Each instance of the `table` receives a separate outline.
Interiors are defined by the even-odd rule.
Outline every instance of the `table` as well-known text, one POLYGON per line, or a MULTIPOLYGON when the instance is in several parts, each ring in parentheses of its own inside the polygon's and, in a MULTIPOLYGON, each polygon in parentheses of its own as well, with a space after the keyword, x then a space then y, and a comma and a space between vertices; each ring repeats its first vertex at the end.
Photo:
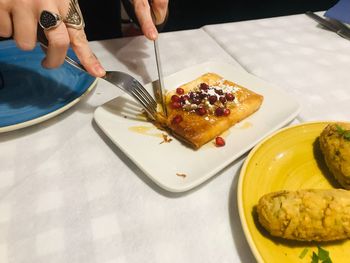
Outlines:
POLYGON ((233 57, 249 72, 259 77, 277 85, 296 97, 302 105, 302 110, 298 118, 301 121, 322 120, 348 120, 350 116, 350 93, 347 87, 350 79, 347 69, 350 63, 350 43, 339 37, 334 33, 323 28, 314 21, 304 15, 295 15, 293 16, 281 17, 229 24, 205 26, 204 30, 210 35, 233 57))
MULTIPOLYGON (((0 135, 0 262, 36 262, 84 262, 88 263, 135 262, 255 262, 245 239, 238 215, 236 193, 238 176, 244 157, 240 158, 203 185, 186 193, 174 194, 164 191, 153 183, 102 133, 92 119, 94 109, 122 93, 102 79, 93 93, 71 109, 53 119, 32 127, 0 135)), ((160 34, 160 45, 165 76, 187 67, 211 60, 229 63, 277 85, 298 98, 303 108, 295 122, 324 119, 350 119, 350 95, 346 84, 350 82, 350 77, 347 71, 350 65, 350 42, 316 26, 315 22, 303 15, 207 26, 200 29, 160 34)), ((144 83, 155 80, 157 76, 152 44, 142 37, 92 42, 91 47, 107 69, 116 69, 130 73, 144 83)))

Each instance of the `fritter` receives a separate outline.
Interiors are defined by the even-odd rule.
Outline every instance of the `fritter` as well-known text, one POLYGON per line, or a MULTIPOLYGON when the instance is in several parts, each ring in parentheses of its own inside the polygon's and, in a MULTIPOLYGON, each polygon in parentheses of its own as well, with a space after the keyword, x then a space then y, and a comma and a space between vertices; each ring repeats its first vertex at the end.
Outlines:
POLYGON ((288 191, 282 191, 270 193, 260 198, 257 208, 258 218, 261 224, 271 235, 293 240, 306 241, 329 241, 345 239, 350 237, 350 192, 342 189, 329 189, 325 190, 317 189, 306 189, 308 190, 288 191))
POLYGON ((350 123, 334 123, 330 124, 324 129, 319 138, 321 150, 324 156, 325 161, 330 171, 341 185, 343 187, 350 190, 350 123))

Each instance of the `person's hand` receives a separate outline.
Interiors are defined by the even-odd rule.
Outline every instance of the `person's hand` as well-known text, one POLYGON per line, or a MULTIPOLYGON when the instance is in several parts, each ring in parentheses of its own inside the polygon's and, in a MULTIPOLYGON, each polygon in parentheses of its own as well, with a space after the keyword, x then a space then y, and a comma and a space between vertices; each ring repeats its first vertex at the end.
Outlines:
MULTIPOLYGON (((35 47, 37 38, 37 27, 41 12, 45 10, 54 13, 59 14, 64 18, 66 17, 69 9, 70 0, 0 0, 0 37, 13 37, 18 47, 24 50, 31 50, 35 47)), ((54 68, 62 65, 70 44, 80 61, 90 74, 97 77, 103 76, 105 72, 101 65, 90 49, 88 43, 84 30, 67 27, 63 22, 56 27, 44 31, 49 43, 45 59, 42 61, 42 65, 47 68, 54 68)))
POLYGON ((154 0, 150 1, 151 3, 151 7, 148 0, 134 0, 134 4, 135 12, 139 22, 142 31, 147 38, 151 40, 155 40, 158 36, 158 33, 155 24, 158 25, 163 23, 167 15, 168 7, 168 0, 154 0))

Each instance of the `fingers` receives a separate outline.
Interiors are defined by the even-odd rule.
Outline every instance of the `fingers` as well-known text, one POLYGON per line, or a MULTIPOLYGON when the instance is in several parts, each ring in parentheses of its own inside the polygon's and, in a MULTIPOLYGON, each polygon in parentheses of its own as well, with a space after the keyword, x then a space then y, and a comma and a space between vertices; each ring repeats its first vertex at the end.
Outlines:
POLYGON ((45 30, 45 34, 48 40, 48 46, 45 59, 42 62, 43 67, 50 68, 54 68, 58 67, 62 64, 63 64, 66 54, 67 51, 69 47, 69 38, 67 30, 64 24, 62 22, 59 26, 53 29, 45 30))
MULTIPOLYGON (((13 0, 12 1, 8 11, 3 8, 0 1, 0 36, 5 37, 13 35, 17 44, 21 49, 28 50, 32 49, 36 46, 37 32, 37 25, 42 11, 47 11, 56 14, 68 14, 69 1, 54 0, 50 1, 46 0, 21 1, 17 2, 13 0)), ((105 71, 89 47, 85 33, 83 29, 80 30, 66 27, 65 23, 59 22, 57 27, 44 30, 45 35, 48 41, 48 46, 46 50, 46 56, 42 63, 45 68, 55 68, 63 64, 70 42, 80 61, 89 73, 97 77, 101 77, 105 75, 105 71)))
MULTIPOLYGON (((105 71, 102 67, 100 63, 94 55, 89 47, 87 39, 85 33, 83 29, 76 29, 67 27, 63 22, 57 28, 45 31, 49 42, 49 49, 47 53, 47 57, 42 64, 47 67, 54 67, 58 66, 63 63, 67 51, 70 44, 80 61, 87 71, 92 75, 96 77, 101 77, 105 75, 105 71)), ((61 14, 64 18, 68 12, 69 5, 67 2, 69 1, 60 1, 58 5, 58 10, 60 10, 55 13, 61 14)), ((52 12, 53 8, 49 9, 52 12)))
POLYGON ((135 12, 143 32, 146 37, 151 40, 155 40, 158 36, 158 33, 155 26, 152 18, 151 9, 149 5, 148 0, 135 0, 134 3, 135 12))
POLYGON ((164 21, 167 15, 168 9, 168 0, 153 0, 152 5, 152 9, 154 13, 156 20, 156 25, 162 24, 164 21))
POLYGON ((24 6, 17 7, 12 11, 13 27, 13 35, 15 40, 18 47, 24 50, 31 50, 36 46, 36 41, 37 19, 31 9, 24 6))
POLYGON ((4 37, 7 38, 11 36, 12 36, 12 24, 10 14, 2 10, 0 10, 0 37, 4 37))
MULTIPOLYGON (((69 38, 66 26, 61 22, 57 27, 44 30, 44 32, 48 41, 48 46, 46 52, 46 57, 42 62, 42 66, 46 68, 54 68, 58 67, 63 64, 67 51, 69 47, 69 38)), ((51 1, 41 1, 41 5, 36 16, 40 17, 42 11, 47 11, 56 14, 60 13, 55 3, 51 1)))
POLYGON ((88 44, 88 42, 85 33, 83 29, 79 30, 72 28, 68 28, 68 31, 71 42, 71 46, 78 57, 80 61, 87 71, 92 75, 96 77, 101 77, 105 75, 106 73, 105 71, 96 57, 91 50, 88 44))
POLYGON ((45 33, 48 40, 48 44, 47 55, 43 61, 42 65, 47 68, 52 68, 60 66, 64 61, 66 54, 70 44, 82 64, 88 72, 92 75, 96 77, 101 77, 105 75, 105 71, 102 67, 100 63, 94 55, 89 47, 87 39, 85 33, 83 29, 78 30, 78 29, 69 28, 62 22, 57 28, 46 30, 45 33))

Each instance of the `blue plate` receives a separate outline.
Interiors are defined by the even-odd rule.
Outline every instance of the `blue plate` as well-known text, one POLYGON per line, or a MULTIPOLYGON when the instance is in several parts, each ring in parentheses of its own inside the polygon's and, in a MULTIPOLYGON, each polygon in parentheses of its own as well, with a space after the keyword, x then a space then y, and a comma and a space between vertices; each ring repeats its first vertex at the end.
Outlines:
MULTIPOLYGON (((27 52, 19 50, 13 41, 0 41, 0 132, 13 130, 25 127, 43 121, 60 113, 77 103, 82 95, 91 90, 96 82, 95 78, 80 70, 66 63, 59 68, 52 70, 48 70, 41 67, 41 60, 45 57, 39 45, 32 52, 27 52)), ((75 57, 73 52, 69 51, 70 56, 75 57)))

